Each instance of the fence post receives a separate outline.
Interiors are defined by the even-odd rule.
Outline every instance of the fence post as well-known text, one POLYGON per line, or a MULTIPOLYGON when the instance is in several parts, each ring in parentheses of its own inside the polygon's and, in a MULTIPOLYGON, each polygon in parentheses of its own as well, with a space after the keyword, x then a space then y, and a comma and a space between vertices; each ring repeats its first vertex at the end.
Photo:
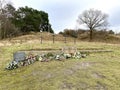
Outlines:
POLYGON ((68 43, 66 41, 66 36, 64 36, 64 41, 65 39, 64 43, 68 43))
POLYGON ((76 44, 76 38, 74 38, 74 44, 76 44))
POLYGON ((54 40, 55 34, 51 35, 53 36, 53 44, 55 40, 55 38, 54 40))
POLYGON ((40 37, 41 41, 40 41, 42 45, 42 30, 40 30, 40 37))

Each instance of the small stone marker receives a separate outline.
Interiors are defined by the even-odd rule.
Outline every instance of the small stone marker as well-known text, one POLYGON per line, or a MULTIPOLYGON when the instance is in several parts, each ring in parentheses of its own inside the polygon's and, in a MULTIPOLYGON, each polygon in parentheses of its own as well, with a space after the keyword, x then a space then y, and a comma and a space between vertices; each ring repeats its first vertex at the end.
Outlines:
POLYGON ((13 57, 14 61, 18 62, 23 61, 25 60, 26 56, 25 52, 17 52, 13 54, 13 57))

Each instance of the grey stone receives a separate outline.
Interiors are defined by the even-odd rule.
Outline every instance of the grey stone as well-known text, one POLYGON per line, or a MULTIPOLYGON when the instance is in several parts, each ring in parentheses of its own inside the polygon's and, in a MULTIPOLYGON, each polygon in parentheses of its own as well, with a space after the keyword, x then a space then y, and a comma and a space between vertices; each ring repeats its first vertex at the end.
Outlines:
POLYGON ((13 57, 14 61, 18 62, 23 61, 25 60, 26 56, 25 52, 17 52, 13 54, 13 57))

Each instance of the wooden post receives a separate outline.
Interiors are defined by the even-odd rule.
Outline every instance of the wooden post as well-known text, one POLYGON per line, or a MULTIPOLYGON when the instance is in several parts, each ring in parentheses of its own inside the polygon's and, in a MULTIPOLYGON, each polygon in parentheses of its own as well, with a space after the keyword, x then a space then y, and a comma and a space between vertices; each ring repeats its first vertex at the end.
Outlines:
POLYGON ((66 41, 66 36, 64 36, 65 41, 64 42, 64 43, 68 43, 66 41))
POLYGON ((74 38, 74 44, 76 44, 76 38, 74 38))
POLYGON ((52 37, 53 35, 53 44, 55 40, 54 41, 54 37, 55 35, 53 33, 52 37))
POLYGON ((40 28, 40 42, 42 45, 42 32, 44 28, 40 23, 39 30, 40 28))
POLYGON ((41 45, 42 43, 42 35, 41 37, 41 45))

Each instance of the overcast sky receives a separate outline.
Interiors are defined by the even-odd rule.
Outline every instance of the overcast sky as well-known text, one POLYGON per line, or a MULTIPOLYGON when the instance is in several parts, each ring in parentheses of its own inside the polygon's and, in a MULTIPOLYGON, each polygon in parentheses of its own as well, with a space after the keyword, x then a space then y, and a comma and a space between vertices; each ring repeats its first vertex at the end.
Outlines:
POLYGON ((113 27, 110 29, 114 29, 115 32, 119 32, 120 30, 120 0, 10 0, 16 8, 20 7, 24 7, 25 6, 31 7, 35 9, 44 11, 48 13, 49 14, 49 18, 50 22, 52 25, 52 27, 57 34, 60 31, 62 31, 67 28, 70 29, 70 28, 72 29, 76 29, 78 27, 76 21, 78 17, 78 15, 82 13, 85 10, 87 10, 91 8, 97 9, 102 11, 103 12, 108 14, 109 16, 109 22, 111 27, 113 27))

